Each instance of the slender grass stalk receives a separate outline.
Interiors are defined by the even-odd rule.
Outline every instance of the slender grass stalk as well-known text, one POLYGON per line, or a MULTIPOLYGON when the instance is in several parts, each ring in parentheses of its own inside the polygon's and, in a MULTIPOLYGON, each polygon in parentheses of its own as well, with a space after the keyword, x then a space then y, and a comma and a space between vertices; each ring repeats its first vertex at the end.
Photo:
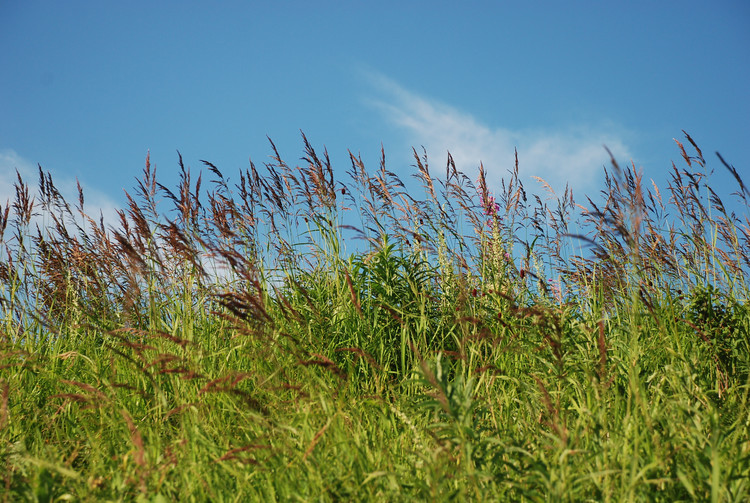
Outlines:
POLYGON ((444 178, 424 152, 414 151, 413 183, 387 164, 384 150, 373 172, 354 154, 344 179, 304 135, 301 167, 285 163, 272 141, 271 162, 241 170, 235 184, 213 163, 201 161, 210 178, 194 174, 178 153, 179 181, 174 189, 159 184, 149 157, 127 205, 109 225, 87 213, 82 189, 71 206, 41 167, 37 193, 18 175, 15 200, 0 209, 0 500, 348 500, 675 501, 682 500, 745 501, 750 491, 750 455, 747 428, 750 388, 750 312, 747 307, 750 240, 747 199, 750 194, 737 170, 718 156, 739 187, 733 195, 718 194, 711 185, 712 166, 688 134, 677 146, 685 168, 673 165, 666 191, 612 158, 599 197, 576 198, 568 187, 559 198, 541 178, 545 197, 528 192, 519 178, 519 159, 504 181, 489 180, 482 165, 475 184, 448 156, 444 178))

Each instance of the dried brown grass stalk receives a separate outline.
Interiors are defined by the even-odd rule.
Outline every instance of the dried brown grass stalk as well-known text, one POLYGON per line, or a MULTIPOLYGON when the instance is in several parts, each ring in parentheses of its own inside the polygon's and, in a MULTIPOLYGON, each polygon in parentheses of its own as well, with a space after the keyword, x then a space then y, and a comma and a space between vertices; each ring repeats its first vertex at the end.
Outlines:
POLYGON ((564 445, 567 445, 568 439, 568 432, 565 424, 561 420, 559 412, 559 404, 554 405, 551 397, 547 389, 542 381, 539 377, 534 375, 533 377, 537 384, 542 394, 542 400, 545 407, 550 420, 545 422, 555 433, 564 445))

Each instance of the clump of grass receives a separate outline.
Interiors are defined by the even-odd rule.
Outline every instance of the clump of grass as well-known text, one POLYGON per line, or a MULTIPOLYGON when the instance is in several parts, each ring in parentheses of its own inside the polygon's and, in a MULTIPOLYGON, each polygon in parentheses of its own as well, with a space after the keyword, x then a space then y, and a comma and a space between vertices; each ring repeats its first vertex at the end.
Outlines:
POLYGON ((202 160, 210 178, 195 177, 179 156, 180 180, 174 189, 162 186, 148 157, 140 180, 113 224, 86 212, 83 190, 71 206, 41 167, 36 192, 18 175, 15 200, 0 208, 0 491, 5 501, 62 499, 419 500, 743 500, 748 498, 748 368, 750 220, 728 209, 747 210, 748 191, 736 169, 719 157, 739 186, 730 204, 711 188, 709 163, 687 133, 692 155, 677 141, 684 168, 673 165, 669 187, 648 186, 634 166, 622 168, 613 157, 602 192, 580 205, 569 188, 558 198, 542 180, 547 199, 527 191, 520 179, 518 154, 507 178, 495 184, 481 165, 476 182, 457 168, 450 154, 439 176, 425 153, 414 152, 413 180, 404 180, 381 159, 374 173, 354 154, 345 179, 338 179, 328 156, 303 136, 302 166, 287 165, 273 145, 271 162, 241 170, 235 182, 212 163, 202 160))

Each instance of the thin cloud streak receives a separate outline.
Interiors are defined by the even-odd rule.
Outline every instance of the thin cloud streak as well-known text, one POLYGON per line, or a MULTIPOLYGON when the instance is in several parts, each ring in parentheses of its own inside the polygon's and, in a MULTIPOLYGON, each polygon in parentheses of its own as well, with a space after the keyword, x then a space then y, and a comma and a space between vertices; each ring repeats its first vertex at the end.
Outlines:
POLYGON ((422 145, 433 159, 444 160, 447 151, 451 153, 458 167, 469 174, 482 162, 488 173, 488 182, 497 187, 515 163, 514 149, 518 150, 520 178, 533 193, 541 186, 531 177, 541 177, 561 195, 567 183, 578 193, 589 193, 597 189, 602 178, 604 166, 611 162, 604 146, 608 147, 617 159, 630 159, 629 149, 616 133, 585 125, 559 130, 542 129, 534 130, 515 130, 483 124, 473 116, 456 108, 409 91, 382 75, 369 73, 368 77, 378 92, 379 97, 369 101, 380 110, 388 121, 406 132, 409 146, 422 145))

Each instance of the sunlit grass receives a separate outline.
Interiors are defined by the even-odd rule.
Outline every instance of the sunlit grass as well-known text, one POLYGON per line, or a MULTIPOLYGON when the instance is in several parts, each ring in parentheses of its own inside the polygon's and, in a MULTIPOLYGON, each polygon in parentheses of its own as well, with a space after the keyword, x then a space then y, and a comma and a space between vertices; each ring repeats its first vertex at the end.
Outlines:
POLYGON ((234 182, 208 161, 209 182, 192 177, 180 158, 181 182, 174 190, 160 185, 149 162, 118 223, 109 228, 85 212, 83 193, 74 204, 65 202, 46 173, 35 194, 19 176, 16 199, 0 211, 3 247, 0 265, 0 492, 4 501, 127 500, 160 501, 416 500, 537 501, 747 501, 750 460, 748 401, 750 315, 747 307, 750 246, 749 193, 735 169, 720 160, 738 180, 736 194, 722 197, 710 187, 708 162, 687 134, 695 153, 691 156, 678 144, 685 168, 674 167, 670 187, 647 186, 635 169, 621 168, 613 158, 601 195, 577 202, 569 190, 552 202, 528 194, 514 169, 494 194, 481 168, 477 181, 456 169, 450 156, 442 176, 433 176, 426 155, 415 154, 414 174, 422 194, 382 164, 372 173, 354 155, 346 179, 337 181, 326 154, 319 156, 305 138, 304 166, 290 167, 278 156, 261 170, 251 165, 234 182), (723 197, 744 214, 732 213, 723 197))

